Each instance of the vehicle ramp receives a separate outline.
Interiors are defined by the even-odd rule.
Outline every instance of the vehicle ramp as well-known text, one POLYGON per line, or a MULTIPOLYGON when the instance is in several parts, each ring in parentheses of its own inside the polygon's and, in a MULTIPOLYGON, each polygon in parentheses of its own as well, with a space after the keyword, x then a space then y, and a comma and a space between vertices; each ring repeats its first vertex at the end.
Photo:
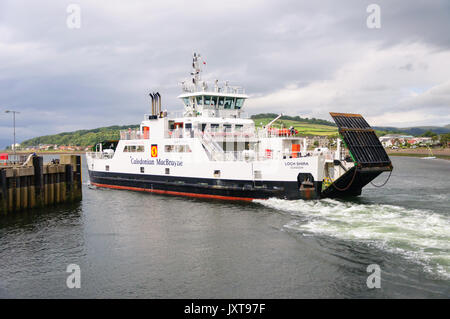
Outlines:
POLYGON ((338 128, 339 134, 344 144, 348 149, 351 157, 355 165, 349 169, 342 175, 321 192, 321 197, 327 197, 331 198, 353 196, 361 195, 361 189, 383 172, 388 171, 392 171, 393 167, 389 157, 375 133, 375 132, 360 114, 338 113, 330 113, 338 128))

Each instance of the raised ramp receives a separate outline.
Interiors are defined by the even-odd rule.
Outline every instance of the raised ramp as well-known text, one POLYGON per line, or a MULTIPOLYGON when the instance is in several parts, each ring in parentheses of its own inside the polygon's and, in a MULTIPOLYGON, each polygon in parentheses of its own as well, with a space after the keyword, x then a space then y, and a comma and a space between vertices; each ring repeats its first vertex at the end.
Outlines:
POLYGON ((375 133, 375 132, 360 114, 338 113, 330 113, 338 128, 339 134, 347 147, 355 165, 330 185, 326 189, 322 191, 321 197, 335 197, 356 196, 361 194, 362 188, 383 172, 386 171, 392 171, 393 167, 389 157, 375 133))

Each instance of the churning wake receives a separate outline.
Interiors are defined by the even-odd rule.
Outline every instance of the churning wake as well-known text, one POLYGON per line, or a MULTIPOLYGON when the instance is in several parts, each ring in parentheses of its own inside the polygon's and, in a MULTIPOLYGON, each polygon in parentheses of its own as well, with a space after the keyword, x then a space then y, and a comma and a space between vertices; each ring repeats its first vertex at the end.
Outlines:
POLYGON ((360 204, 329 199, 308 201, 300 200, 291 201, 273 198, 268 200, 256 200, 254 201, 266 206, 288 212, 297 218, 287 223, 284 227, 304 233, 311 233, 335 237, 341 239, 362 242, 390 252, 397 253, 424 266, 425 270, 446 279, 450 279, 450 221, 449 217, 429 211, 410 209, 393 205, 367 204, 360 204))

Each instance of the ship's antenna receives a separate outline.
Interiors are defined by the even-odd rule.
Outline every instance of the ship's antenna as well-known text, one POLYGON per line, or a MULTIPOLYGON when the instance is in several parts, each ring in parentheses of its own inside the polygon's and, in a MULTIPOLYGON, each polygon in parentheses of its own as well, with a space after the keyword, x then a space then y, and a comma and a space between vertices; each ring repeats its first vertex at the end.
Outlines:
POLYGON ((201 63, 200 61, 201 55, 194 52, 193 55, 193 62, 192 64, 193 70, 191 73, 192 77, 193 75, 192 81, 195 86, 196 89, 199 83, 200 84, 201 77, 200 75, 202 70, 201 67, 201 63))

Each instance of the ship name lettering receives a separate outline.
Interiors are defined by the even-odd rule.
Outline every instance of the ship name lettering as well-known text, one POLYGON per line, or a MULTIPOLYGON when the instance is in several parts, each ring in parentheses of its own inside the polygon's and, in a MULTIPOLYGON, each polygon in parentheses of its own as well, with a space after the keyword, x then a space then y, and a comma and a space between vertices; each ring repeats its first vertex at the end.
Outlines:
POLYGON ((285 166, 296 167, 303 166, 307 166, 310 164, 307 162, 295 162, 287 161, 289 162, 285 162, 285 166))

